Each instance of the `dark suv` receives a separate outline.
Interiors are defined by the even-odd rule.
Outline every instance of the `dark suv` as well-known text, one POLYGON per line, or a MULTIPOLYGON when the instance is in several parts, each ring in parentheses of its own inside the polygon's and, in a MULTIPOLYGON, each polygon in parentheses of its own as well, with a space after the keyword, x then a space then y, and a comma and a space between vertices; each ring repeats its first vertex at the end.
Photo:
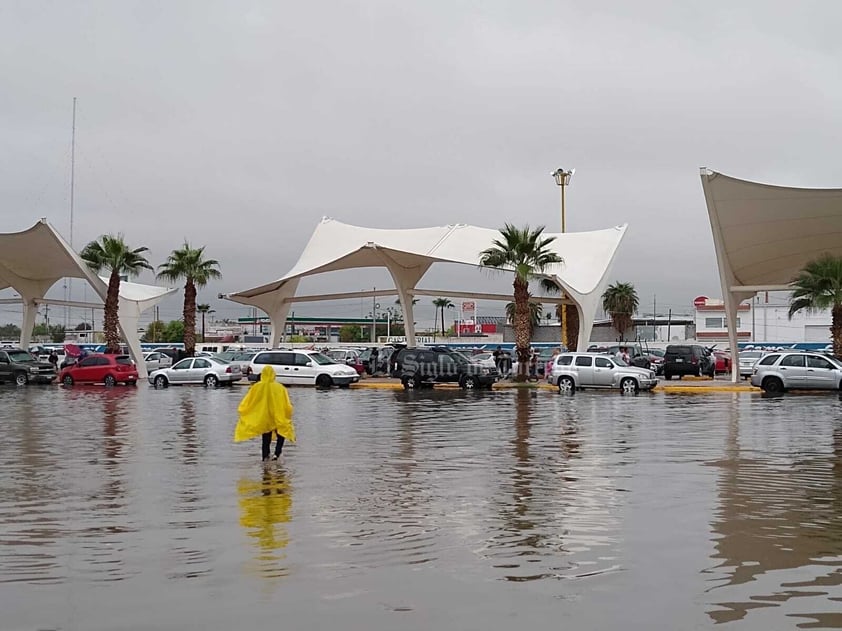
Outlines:
POLYGON ((12 348, 0 350, 0 381, 7 382, 14 382, 18 385, 25 385, 31 382, 50 384, 56 379, 57 375, 55 366, 49 362, 37 360, 33 355, 26 350, 12 348))
POLYGON ((668 345, 665 352, 663 367, 663 375, 666 380, 670 380, 674 376, 680 377, 686 375, 715 377, 715 361, 711 354, 710 350, 700 345, 668 345))
POLYGON ((497 370, 469 360, 467 356, 443 347, 433 348, 404 348, 395 353, 401 382, 405 389, 418 389, 425 385, 449 382, 458 383, 463 389, 473 389, 482 387, 490 389, 499 376, 497 370))

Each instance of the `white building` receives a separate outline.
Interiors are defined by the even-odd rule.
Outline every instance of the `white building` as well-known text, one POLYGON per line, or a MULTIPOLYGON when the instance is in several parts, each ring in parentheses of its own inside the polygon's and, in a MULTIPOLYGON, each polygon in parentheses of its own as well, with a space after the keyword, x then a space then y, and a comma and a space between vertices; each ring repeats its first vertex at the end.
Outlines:
MULTIPOLYGON (((831 315, 829 311, 824 311, 812 313, 800 312, 789 318, 789 294, 782 292, 758 294, 753 300, 740 303, 737 312, 737 338, 739 342, 766 343, 797 343, 801 342, 822 343, 830 343, 831 339, 830 333, 831 315)), ((700 296, 694 300, 696 333, 696 339, 701 342, 728 343, 724 301, 700 296)))

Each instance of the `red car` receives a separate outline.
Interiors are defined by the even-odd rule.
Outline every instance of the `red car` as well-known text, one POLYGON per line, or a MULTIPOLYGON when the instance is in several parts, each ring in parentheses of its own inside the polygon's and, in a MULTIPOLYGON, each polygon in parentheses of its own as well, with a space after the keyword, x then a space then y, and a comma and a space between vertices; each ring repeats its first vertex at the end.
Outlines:
POLYGON ((135 365, 129 355, 114 355, 97 353, 88 355, 76 363, 62 369, 57 380, 66 386, 70 386, 76 383, 103 383, 107 386, 112 386, 118 383, 124 383, 128 385, 136 385, 138 378, 138 373, 135 365))
POLYGON ((718 373, 730 372, 732 362, 730 354, 721 350, 713 350, 712 353, 715 359, 715 371, 718 373))

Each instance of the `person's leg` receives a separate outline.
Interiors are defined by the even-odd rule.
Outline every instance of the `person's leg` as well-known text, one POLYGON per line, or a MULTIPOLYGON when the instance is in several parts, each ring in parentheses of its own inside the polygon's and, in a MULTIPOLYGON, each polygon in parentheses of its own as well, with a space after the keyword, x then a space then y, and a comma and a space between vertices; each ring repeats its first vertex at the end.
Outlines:
POLYGON ((262 460, 268 460, 270 453, 270 449, 272 434, 272 432, 262 433, 262 460))
POLYGON ((285 440, 284 436, 278 435, 276 444, 275 449, 274 458, 277 459, 281 455, 283 447, 285 440))

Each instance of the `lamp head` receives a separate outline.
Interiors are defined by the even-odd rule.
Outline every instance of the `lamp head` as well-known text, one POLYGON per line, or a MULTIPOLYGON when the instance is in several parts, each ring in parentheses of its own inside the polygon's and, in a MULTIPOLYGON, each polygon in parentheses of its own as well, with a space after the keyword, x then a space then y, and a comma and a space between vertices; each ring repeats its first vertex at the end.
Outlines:
POLYGON ((563 168, 559 168, 554 172, 552 174, 558 186, 565 186, 569 184, 572 177, 575 172, 575 169, 572 169, 566 172, 563 168))

